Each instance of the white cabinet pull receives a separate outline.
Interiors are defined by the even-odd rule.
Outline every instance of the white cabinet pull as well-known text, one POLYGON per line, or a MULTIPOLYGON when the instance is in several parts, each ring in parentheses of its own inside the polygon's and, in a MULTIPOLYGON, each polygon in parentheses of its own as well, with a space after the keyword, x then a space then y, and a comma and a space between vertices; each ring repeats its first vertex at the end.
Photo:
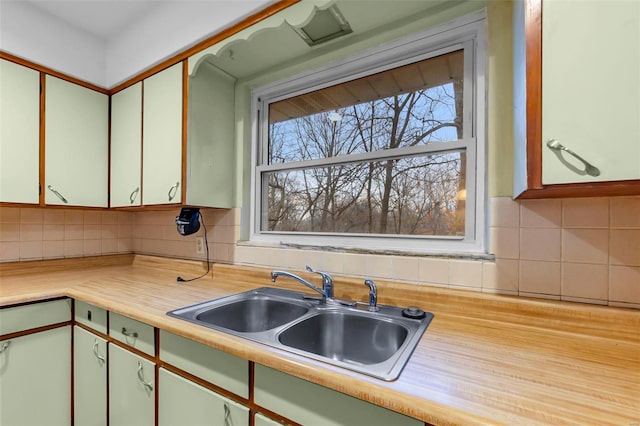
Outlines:
POLYGON ((168 200, 171 201, 173 200, 177 192, 177 190, 179 186, 179 182, 176 182, 175 185, 171 186, 171 187, 168 192, 168 200))
POLYGON ((546 144, 548 148, 558 151, 562 151, 566 152, 584 164, 585 168, 584 172, 589 175, 594 177, 599 176, 601 172, 597 167, 593 165, 576 153, 563 145, 555 139, 549 139, 546 144))
POLYGON ((1 347, 0 345, 0 354, 4 353, 8 348, 10 345, 11 341, 7 341, 3 343, 1 347))
POLYGON ((132 332, 126 331, 128 330, 124 327, 123 326, 121 331, 124 336, 129 337, 133 337, 134 339, 138 338, 138 333, 136 332, 132 332))
POLYGON ((93 352, 94 356, 98 359, 99 364, 103 365, 106 361, 106 360, 103 356, 99 355, 98 347, 99 343, 97 339, 96 339, 93 346, 93 352))
POLYGON ((48 185, 47 188, 57 196, 63 203, 67 204, 68 202, 68 200, 59 192, 51 185, 48 185))
POLYGON ((153 391, 153 387, 151 383, 147 383, 144 378, 143 372, 143 368, 142 364, 139 360, 138 362, 138 366, 137 373, 138 379, 145 389, 145 390, 149 392, 153 391))
POLYGON ((136 199, 140 189, 140 187, 137 187, 130 195, 130 204, 133 204, 135 200, 136 199))
POLYGON ((230 408, 228 402, 224 402, 224 426, 233 426, 233 421, 231 417, 230 408))

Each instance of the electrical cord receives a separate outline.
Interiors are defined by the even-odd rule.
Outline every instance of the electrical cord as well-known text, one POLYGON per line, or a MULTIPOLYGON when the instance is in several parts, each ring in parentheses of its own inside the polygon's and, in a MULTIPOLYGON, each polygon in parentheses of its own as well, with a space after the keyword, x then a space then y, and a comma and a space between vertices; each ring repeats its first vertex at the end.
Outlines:
POLYGON ((202 213, 199 218, 202 225, 204 229, 204 233, 206 253, 207 263, 207 271, 201 275, 197 277, 189 279, 185 279, 179 275, 175 281, 182 282, 190 282, 201 278, 207 275, 210 271, 210 261, 208 239, 207 234, 207 230, 202 213))

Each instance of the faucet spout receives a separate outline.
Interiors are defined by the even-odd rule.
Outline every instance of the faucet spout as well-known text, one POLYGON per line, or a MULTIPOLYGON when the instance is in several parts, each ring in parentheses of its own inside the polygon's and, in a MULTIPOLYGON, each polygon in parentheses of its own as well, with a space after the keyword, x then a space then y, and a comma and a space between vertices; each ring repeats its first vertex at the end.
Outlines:
POLYGON ((299 276, 287 271, 275 270, 271 272, 271 281, 275 283, 279 276, 283 276, 291 278, 322 295, 326 299, 328 296, 324 290, 316 286, 310 282, 299 276))

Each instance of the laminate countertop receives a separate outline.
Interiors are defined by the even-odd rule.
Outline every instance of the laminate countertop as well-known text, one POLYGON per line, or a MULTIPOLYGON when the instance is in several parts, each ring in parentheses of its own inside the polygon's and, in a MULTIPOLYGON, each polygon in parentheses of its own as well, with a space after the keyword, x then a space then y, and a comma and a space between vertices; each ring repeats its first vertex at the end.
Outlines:
MULTIPOLYGON (((201 274, 202 263, 142 256, 122 255, 105 257, 4 264, 0 264, 0 307, 66 296, 81 300, 290 374, 436 425, 474 425, 495 424, 518 425, 638 425, 640 421, 640 314, 638 310, 495 295, 378 281, 379 303, 403 306, 416 305, 436 315, 399 378, 389 383, 167 316, 167 311, 263 286, 276 286, 301 291, 306 289, 291 280, 279 280, 277 284, 271 283, 267 269, 215 264, 205 278, 187 283, 176 283, 177 274, 187 278, 201 274)), ((336 276, 334 281, 336 297, 366 301, 368 292, 361 279, 336 276)))

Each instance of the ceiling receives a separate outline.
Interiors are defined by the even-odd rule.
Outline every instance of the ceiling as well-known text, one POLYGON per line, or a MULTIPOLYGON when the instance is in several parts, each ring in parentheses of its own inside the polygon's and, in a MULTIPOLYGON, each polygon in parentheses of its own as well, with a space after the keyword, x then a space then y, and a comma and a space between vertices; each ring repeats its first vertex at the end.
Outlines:
POLYGON ((115 36, 121 31, 161 5, 170 1, 168 0, 76 0, 71 1, 65 0, 23 0, 64 21, 70 25, 81 29, 103 40, 109 40, 115 36))
MULTIPOLYGON (((49 14, 106 42, 113 40, 122 32, 136 23, 150 15, 155 11, 161 9, 166 6, 179 4, 182 9, 198 11, 196 5, 204 3, 217 3, 221 5, 236 3, 253 3, 246 0, 16 0, 32 5, 49 14)), ((233 22, 243 17, 244 15, 233 16, 231 11, 240 9, 229 7, 220 7, 221 12, 225 15, 226 22, 233 22)), ((264 1, 265 6, 270 1, 264 1)))

